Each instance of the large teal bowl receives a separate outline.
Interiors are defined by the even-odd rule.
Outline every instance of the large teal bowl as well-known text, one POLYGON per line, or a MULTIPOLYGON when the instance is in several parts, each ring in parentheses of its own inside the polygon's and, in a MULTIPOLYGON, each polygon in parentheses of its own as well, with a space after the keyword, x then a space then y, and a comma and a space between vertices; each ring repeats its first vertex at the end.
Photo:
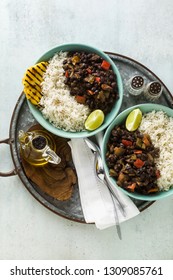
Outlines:
POLYGON ((132 193, 125 190, 117 185, 115 180, 111 177, 109 175, 109 170, 107 166, 105 155, 106 155, 107 148, 107 144, 110 137, 111 132, 114 127, 115 126, 124 123, 128 115, 133 109, 138 108, 144 113, 146 113, 155 110, 155 111, 159 111, 161 110, 165 112, 169 116, 173 117, 173 110, 165 106, 157 104, 153 104, 147 103, 149 104, 140 104, 129 108, 125 110, 118 115, 107 129, 104 136, 102 146, 102 154, 103 162, 107 178, 110 183, 114 186, 120 189, 127 195, 135 199, 149 201, 153 201, 165 198, 173 194, 173 188, 172 188, 168 191, 163 191, 156 194, 150 195, 144 195, 136 193, 132 193))
POLYGON ((36 63, 43 61, 47 61, 54 56, 57 52, 64 51, 71 51, 76 50, 80 51, 93 52, 97 54, 106 60, 111 64, 113 70, 117 77, 117 81, 118 87, 119 97, 115 103, 110 113, 107 114, 103 123, 99 128, 93 131, 87 131, 75 132, 65 131, 57 128, 52 125, 49 121, 45 119, 40 111, 29 101, 28 102, 29 107, 31 112, 40 125, 41 125, 47 130, 56 135, 66 138, 76 138, 89 137, 94 135, 103 130, 111 123, 118 113, 122 103, 123 95, 123 86, 121 76, 118 69, 114 63, 107 54, 100 50, 91 46, 80 44, 76 44, 72 43, 74 44, 66 44, 58 46, 50 50, 40 57, 36 63))

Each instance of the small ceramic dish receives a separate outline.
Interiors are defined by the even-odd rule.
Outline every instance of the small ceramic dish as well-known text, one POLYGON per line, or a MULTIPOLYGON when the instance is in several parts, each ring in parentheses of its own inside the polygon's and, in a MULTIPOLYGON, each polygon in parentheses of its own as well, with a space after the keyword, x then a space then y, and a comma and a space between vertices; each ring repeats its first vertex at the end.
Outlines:
POLYGON ((29 101, 28 102, 29 107, 31 112, 40 125, 41 125, 47 130, 56 135, 67 138, 74 138, 89 137, 94 135, 101 131, 102 131, 111 123, 118 113, 122 103, 123 95, 123 86, 121 76, 118 69, 115 64, 106 53, 94 47, 82 44, 65 44, 56 47, 50 50, 41 56, 36 63, 43 61, 48 61, 57 53, 61 51, 66 51, 64 52, 73 51, 84 51, 90 53, 95 53, 111 64, 112 69, 115 74, 117 78, 118 94, 118 98, 113 106, 112 110, 106 115, 103 124, 95 130, 91 131, 86 130, 78 132, 64 131, 66 130, 59 129, 52 125, 49 121, 44 118, 40 110, 29 101))
POLYGON ((136 108, 139 108, 142 112, 143 113, 147 113, 153 111, 164 111, 168 116, 173 117, 173 111, 171 108, 161 105, 157 104, 153 104, 147 103, 149 104, 142 104, 136 105, 125 110, 119 114, 109 126, 106 131, 104 135, 102 146, 102 154, 103 162, 107 178, 110 183, 111 184, 116 187, 121 188, 122 192, 123 192, 127 195, 135 199, 149 201, 153 201, 165 198, 173 194, 173 188, 171 188, 167 191, 161 191, 151 194, 146 195, 140 194, 136 192, 129 192, 126 190, 117 185, 116 180, 112 177, 109 174, 109 169, 107 165, 106 158, 107 146, 111 133, 112 129, 116 126, 123 124, 125 121, 130 112, 136 108))

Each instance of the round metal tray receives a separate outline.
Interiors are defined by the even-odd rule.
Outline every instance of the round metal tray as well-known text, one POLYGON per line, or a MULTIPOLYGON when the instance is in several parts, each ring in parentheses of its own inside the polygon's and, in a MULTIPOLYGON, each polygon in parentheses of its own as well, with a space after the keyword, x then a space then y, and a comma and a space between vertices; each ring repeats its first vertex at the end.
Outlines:
MULTIPOLYGON (((42 192, 37 185, 36 185, 27 178, 21 164, 19 153, 18 133, 20 129, 27 130, 33 125, 37 123, 30 112, 29 108, 26 101, 25 95, 21 94, 14 109, 11 121, 9 134, 9 138, 0 141, 0 143, 5 143, 10 145, 11 153, 12 158, 14 163, 15 169, 10 172, 6 173, 0 172, 0 176, 7 176, 18 175, 26 188, 39 202, 50 210, 59 215, 65 218, 75 221, 85 223, 80 200, 78 185, 76 184, 71 198, 67 201, 59 201, 42 192)), ((163 93, 156 103, 162 104, 172 108, 173 106, 173 98, 171 94, 167 88, 159 78, 150 70, 140 63, 132 59, 118 54, 107 52, 107 53, 116 64, 121 74, 124 86, 124 91, 123 102, 122 106, 120 110, 121 111, 133 105, 148 102, 142 97, 133 97, 129 95, 126 89, 125 85, 127 80, 131 77, 137 74, 142 75, 148 82, 158 80, 163 86, 163 93)), ((140 211, 144 210, 154 202, 150 202, 138 200, 133 200, 136 205, 140 211)))

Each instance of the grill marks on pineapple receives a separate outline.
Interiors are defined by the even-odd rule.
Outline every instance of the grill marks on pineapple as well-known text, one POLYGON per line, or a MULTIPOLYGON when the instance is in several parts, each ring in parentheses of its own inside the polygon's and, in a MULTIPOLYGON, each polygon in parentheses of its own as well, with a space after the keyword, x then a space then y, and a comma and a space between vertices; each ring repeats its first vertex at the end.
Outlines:
POLYGON ((38 104, 41 98, 41 97, 38 96, 38 93, 35 92, 29 88, 25 88, 24 91, 24 92, 26 95, 27 99, 31 101, 32 103, 32 104, 36 105, 40 107, 40 105, 38 104))
POLYGON ((29 79, 26 78, 25 80, 25 84, 28 88, 29 87, 33 88, 37 90, 41 93, 41 88, 39 84, 38 83, 32 84, 29 79))
POLYGON ((27 69, 27 70, 22 81, 24 86, 24 93, 26 94, 26 98, 30 100, 32 104, 39 106, 39 103, 42 96, 41 88, 41 84, 43 80, 43 74, 45 73, 48 63, 46 62, 41 62, 27 69))

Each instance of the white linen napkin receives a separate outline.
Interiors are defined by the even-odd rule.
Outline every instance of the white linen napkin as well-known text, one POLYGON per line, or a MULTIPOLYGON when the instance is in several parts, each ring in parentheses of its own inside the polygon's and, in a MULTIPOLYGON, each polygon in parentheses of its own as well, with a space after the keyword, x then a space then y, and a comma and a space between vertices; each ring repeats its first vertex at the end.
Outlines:
MULTIPOLYGON (((94 155, 83 139, 72 139, 69 143, 71 147, 73 160, 77 172, 79 189, 80 197, 84 216, 86 223, 94 223, 98 229, 103 229, 107 228, 116 224, 113 204, 111 196, 109 191, 107 187, 102 183, 98 179, 95 174, 94 167, 94 155)), ((129 197, 117 189, 120 197, 125 206, 125 210, 126 216, 124 217, 119 209, 117 204, 117 210, 120 223, 133 217, 139 214, 139 210, 129 197)))

